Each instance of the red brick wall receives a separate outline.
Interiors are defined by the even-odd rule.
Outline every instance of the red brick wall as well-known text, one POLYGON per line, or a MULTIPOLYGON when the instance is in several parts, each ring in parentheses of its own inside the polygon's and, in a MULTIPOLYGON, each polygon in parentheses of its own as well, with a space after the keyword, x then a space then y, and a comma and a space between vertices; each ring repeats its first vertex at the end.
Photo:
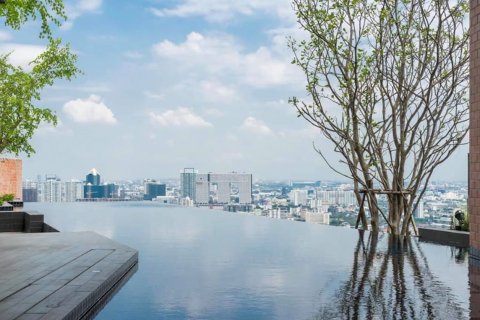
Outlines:
POLYGON ((17 159, 0 159, 0 195, 9 194, 14 194, 16 199, 22 199, 22 161, 17 159))

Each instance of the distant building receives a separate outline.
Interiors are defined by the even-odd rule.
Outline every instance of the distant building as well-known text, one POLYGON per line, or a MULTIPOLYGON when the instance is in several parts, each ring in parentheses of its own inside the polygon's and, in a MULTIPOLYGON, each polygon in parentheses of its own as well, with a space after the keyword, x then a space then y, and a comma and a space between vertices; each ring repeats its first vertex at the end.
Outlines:
POLYGON ((37 192, 37 188, 23 188, 22 195, 23 193, 23 202, 37 202, 38 200, 37 192))
POLYGON ((94 186, 96 186, 100 185, 100 176, 95 168, 93 168, 86 177, 86 184, 90 184, 94 186))
POLYGON ((158 196, 154 198, 153 197, 152 201, 161 202, 159 203, 168 204, 178 204, 177 199, 173 196, 158 196))
POLYGON ((420 201, 414 213, 414 217, 416 218, 423 219, 425 218, 424 211, 424 205, 423 201, 420 201))
POLYGON ((63 183, 64 187, 64 201, 67 202, 74 202, 78 199, 82 199, 84 196, 84 191, 83 184, 81 181, 77 180, 72 180, 63 183))
POLYGON ((40 202, 62 202, 62 184, 60 178, 55 175, 46 175, 46 181, 40 184, 38 191, 39 191, 38 195, 40 199, 40 202))
POLYGON ((189 207, 193 207, 194 205, 194 201, 188 197, 184 198, 182 198, 180 199, 178 204, 182 206, 189 207))
POLYGON ((320 213, 314 212, 306 212, 305 216, 305 220, 307 223, 326 224, 330 224, 330 218, 329 213, 323 212, 318 212, 320 213))
POLYGON ((292 203, 296 206, 303 205, 301 206, 306 206, 307 204, 307 190, 292 190, 289 195, 289 197, 292 203))
POLYGON ((227 204, 231 203, 248 204, 252 203, 252 174, 240 174, 236 173, 220 174, 212 173, 204 174, 200 174, 192 168, 185 168, 180 176, 181 186, 181 194, 182 198, 188 198, 193 200, 197 205, 218 204, 227 204))
POLYGON ((152 200, 157 197, 162 197, 166 196, 166 186, 167 185, 154 182, 149 182, 145 184, 145 189, 144 200, 152 200))
POLYGON ((195 193, 196 191, 196 177, 197 173, 194 168, 186 168, 182 171, 180 175, 181 191, 181 196, 184 198, 188 197, 191 199, 196 199, 195 193))
POLYGON ((100 175, 94 167, 86 177, 86 183, 84 186, 84 198, 87 199, 115 198, 118 198, 118 187, 114 184, 105 184, 101 185, 100 175))
POLYGON ((354 191, 333 190, 331 191, 318 191, 316 196, 318 200, 322 200, 324 203, 332 205, 349 206, 354 205, 358 205, 356 197, 354 191))

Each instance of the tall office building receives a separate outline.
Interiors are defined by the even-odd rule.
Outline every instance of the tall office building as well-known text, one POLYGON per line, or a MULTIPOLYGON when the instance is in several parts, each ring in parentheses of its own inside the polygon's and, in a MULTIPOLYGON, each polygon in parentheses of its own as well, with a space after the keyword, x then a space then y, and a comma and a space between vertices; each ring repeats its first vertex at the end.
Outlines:
POLYGON ((114 184, 106 184, 100 185, 100 175, 94 167, 86 177, 86 183, 84 186, 84 198, 88 199, 107 198, 118 198, 118 187, 114 184))
POLYGON ((197 173, 194 168, 186 168, 182 171, 180 175, 181 191, 181 196, 184 198, 189 197, 190 199, 194 199, 196 198, 195 194, 196 188, 196 177, 197 173))
POLYGON ((95 168, 93 168, 86 177, 86 184, 90 184, 94 186, 96 186, 100 185, 100 176, 95 168))
POLYGON ((152 200, 159 196, 166 196, 166 186, 167 185, 154 182, 147 182, 145 185, 145 189, 144 200, 152 200))

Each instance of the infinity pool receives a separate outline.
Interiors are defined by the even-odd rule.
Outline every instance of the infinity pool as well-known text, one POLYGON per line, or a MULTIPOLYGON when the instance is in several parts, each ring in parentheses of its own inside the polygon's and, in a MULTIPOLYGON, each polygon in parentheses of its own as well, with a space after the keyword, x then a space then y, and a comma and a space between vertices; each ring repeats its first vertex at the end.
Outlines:
POLYGON ((344 228, 309 224, 205 209, 172 207, 145 202, 124 202, 120 203, 27 203, 25 209, 43 212, 47 223, 62 231, 76 231, 91 230, 139 250, 139 269, 98 315, 97 319, 360 319, 461 319, 469 317, 468 253, 462 249, 419 242, 415 239, 396 239, 383 234, 375 235, 344 228))

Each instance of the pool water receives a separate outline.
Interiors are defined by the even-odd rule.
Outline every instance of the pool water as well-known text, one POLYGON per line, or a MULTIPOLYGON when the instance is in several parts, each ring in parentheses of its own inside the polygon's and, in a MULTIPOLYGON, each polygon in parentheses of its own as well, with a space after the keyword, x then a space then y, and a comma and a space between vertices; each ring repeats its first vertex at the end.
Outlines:
POLYGON ((26 211, 36 210, 44 214, 46 222, 61 231, 78 231, 91 230, 136 249, 140 252, 138 270, 98 315, 97 319, 391 319, 461 319, 469 317, 470 294, 468 272, 468 253, 463 249, 420 242, 415 238, 393 238, 386 234, 377 235, 350 229, 259 217, 241 213, 230 213, 207 209, 174 207, 147 202, 119 202, 111 203, 26 203, 26 211))

